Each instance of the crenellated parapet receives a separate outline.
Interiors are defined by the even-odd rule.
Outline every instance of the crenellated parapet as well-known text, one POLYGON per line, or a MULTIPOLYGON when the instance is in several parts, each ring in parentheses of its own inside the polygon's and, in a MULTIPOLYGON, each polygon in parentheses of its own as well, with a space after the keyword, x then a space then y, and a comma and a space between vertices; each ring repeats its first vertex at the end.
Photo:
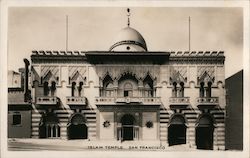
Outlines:
POLYGON ((85 55, 85 52, 83 51, 45 51, 41 50, 39 51, 33 50, 32 53, 32 55, 42 56, 46 55, 45 56, 66 56, 64 55, 69 56, 80 56, 78 55, 83 56, 85 55))
POLYGON ((190 63, 201 64, 224 64, 225 57, 223 51, 190 51, 192 52, 186 51, 178 51, 176 52, 170 52, 169 63, 171 64, 175 63, 180 64, 186 64, 190 63))
POLYGON ((42 51, 34 51, 36 50, 32 51, 31 59, 32 63, 36 64, 37 63, 63 63, 68 62, 79 63, 85 61, 86 61, 85 52, 83 51, 46 51, 40 50, 42 51))

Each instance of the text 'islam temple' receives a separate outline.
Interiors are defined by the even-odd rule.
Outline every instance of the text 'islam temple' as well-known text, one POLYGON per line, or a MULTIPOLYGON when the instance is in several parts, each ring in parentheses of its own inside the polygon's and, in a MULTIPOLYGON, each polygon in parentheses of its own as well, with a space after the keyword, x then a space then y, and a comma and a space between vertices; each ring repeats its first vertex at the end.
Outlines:
POLYGON ((129 141, 137 142, 158 142, 163 145, 170 146, 185 144, 194 149, 225 150, 225 98, 224 53, 220 51, 197 51, 178 52, 151 51, 147 49, 146 42, 141 34, 129 25, 119 32, 115 41, 108 51, 32 51, 31 62, 25 60, 25 69, 22 69, 23 85, 20 89, 15 88, 9 89, 8 137, 13 138, 28 138, 47 139, 51 138, 64 139, 82 139, 82 141, 111 141, 122 144, 129 141))

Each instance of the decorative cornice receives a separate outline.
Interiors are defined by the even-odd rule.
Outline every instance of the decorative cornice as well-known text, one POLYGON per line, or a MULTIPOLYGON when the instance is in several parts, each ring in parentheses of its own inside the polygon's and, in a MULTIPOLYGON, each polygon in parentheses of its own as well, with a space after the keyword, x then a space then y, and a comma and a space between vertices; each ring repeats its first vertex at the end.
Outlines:
POLYGON ((83 51, 42 51, 44 50, 38 51, 34 50, 33 52, 32 50, 32 55, 37 56, 45 56, 43 55, 48 56, 85 56, 85 52, 83 51))
MULTIPOLYGON (((92 53, 93 54, 97 54, 97 53, 101 54, 105 54, 107 53, 112 54, 116 54, 127 53, 125 52, 117 52, 111 51, 113 52, 107 51, 66 51, 42 51, 44 50, 38 51, 34 50, 33 52, 32 50, 32 55, 37 56, 85 56, 86 52, 88 54, 92 53)), ((192 52, 186 51, 176 51, 178 52, 173 51, 171 52, 163 52, 165 53, 169 53, 170 55, 170 57, 224 57, 224 51, 190 51, 192 52)), ((157 53, 164 53, 161 51, 158 51, 154 52, 147 52, 147 54, 149 54, 153 55, 157 53)), ((142 52, 139 54, 143 54, 146 52, 142 52)), ((139 53, 137 52, 130 52, 133 53, 139 53)))
POLYGON ((82 52, 76 51, 42 51, 32 51, 31 59, 33 63, 47 63, 70 62, 81 62, 86 61, 85 52, 81 51, 82 52))
POLYGON ((179 51, 177 52, 170 52, 170 55, 169 60, 170 64, 173 63, 185 64, 187 63, 204 64, 224 64, 225 59, 224 52, 222 51, 194 51, 190 52, 186 51, 185 52, 179 51))
POLYGON ((123 60, 134 60, 138 61, 138 59, 143 60, 149 60, 154 61, 152 60, 159 61, 156 63, 163 63, 169 60, 170 64, 173 63, 213 63, 217 63, 224 64, 225 58, 223 51, 194 51, 188 52, 190 51, 164 52, 127 52, 105 51, 51 51, 32 51, 31 59, 33 63, 47 62, 51 62, 51 63, 59 61, 64 62, 81 62, 86 61, 92 63, 103 63, 102 60, 104 60, 107 62, 112 62, 112 60, 116 61, 123 60))
POLYGON ((221 56, 219 57, 224 57, 224 52, 222 51, 190 51, 192 52, 186 51, 179 51, 175 52, 170 52, 170 57, 217 57, 221 56))

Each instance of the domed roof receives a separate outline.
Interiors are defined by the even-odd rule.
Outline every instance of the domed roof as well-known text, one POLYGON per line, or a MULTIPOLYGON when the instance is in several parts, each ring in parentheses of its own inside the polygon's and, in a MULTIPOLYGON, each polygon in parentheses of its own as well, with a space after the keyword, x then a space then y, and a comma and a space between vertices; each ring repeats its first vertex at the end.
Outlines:
POLYGON ((136 30, 130 27, 126 27, 121 30, 120 31, 117 35, 114 41, 114 44, 111 46, 110 51, 147 51, 147 48, 146 43, 142 35, 136 30))

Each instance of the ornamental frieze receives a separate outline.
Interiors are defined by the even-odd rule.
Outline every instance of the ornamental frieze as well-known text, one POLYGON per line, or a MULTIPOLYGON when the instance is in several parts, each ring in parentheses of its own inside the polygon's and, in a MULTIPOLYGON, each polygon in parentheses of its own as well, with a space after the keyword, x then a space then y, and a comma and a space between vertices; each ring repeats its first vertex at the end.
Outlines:
POLYGON ((101 65, 103 66, 97 66, 96 69, 97 74, 99 77, 99 78, 103 80, 107 74, 114 80, 114 79, 118 79, 125 74, 129 73, 130 74, 134 75, 138 80, 141 79, 143 79, 148 75, 154 79, 159 78, 160 74, 160 68, 155 66, 105 66, 101 65))

